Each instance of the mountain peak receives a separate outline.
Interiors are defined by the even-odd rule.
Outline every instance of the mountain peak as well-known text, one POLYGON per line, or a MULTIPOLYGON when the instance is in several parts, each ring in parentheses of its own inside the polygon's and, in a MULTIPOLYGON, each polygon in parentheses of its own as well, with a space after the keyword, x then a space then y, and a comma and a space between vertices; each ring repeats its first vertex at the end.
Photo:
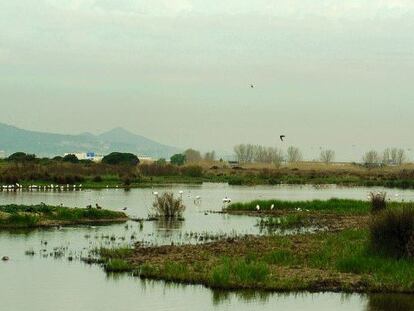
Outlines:
POLYGON ((121 127, 117 127, 109 131, 96 136, 90 133, 84 133, 77 135, 66 135, 38 132, 20 129, 15 127, 0 123, 0 146, 9 154, 18 151, 22 151, 32 153, 43 156, 49 156, 67 153, 68 152, 80 152, 93 151, 104 154, 114 151, 128 152, 156 157, 167 157, 177 152, 177 148, 161 144, 145 137, 132 133, 121 127))

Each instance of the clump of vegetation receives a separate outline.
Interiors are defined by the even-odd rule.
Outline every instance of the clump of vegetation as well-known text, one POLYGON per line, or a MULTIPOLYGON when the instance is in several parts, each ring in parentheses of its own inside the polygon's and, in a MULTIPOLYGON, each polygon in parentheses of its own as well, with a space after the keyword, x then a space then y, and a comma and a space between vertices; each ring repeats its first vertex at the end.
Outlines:
POLYGON ((22 228, 27 227, 48 226, 52 226, 68 224, 75 224, 99 222, 108 222, 124 220, 126 221, 128 218, 123 212, 119 212, 102 209, 82 208, 72 208, 57 206, 50 206, 42 204, 38 205, 8 205, 0 206, 0 228, 12 228, 17 227, 22 228))
POLYGON ((239 259, 237 260, 225 257, 221 259, 221 263, 214 268, 211 273, 211 285, 217 288, 225 288, 232 284, 238 284, 238 286, 247 286, 258 285, 261 283, 265 282, 269 274, 269 269, 266 263, 254 261, 249 261, 245 259, 239 259))
POLYGON ((386 198, 386 192, 375 192, 377 193, 372 192, 369 194, 370 202, 371 200, 372 210, 371 208, 372 213, 377 213, 386 209, 387 205, 386 198))
POLYGON ((183 154, 177 154, 173 155, 170 159, 171 164, 178 165, 178 166, 183 165, 186 161, 186 156, 183 154))
POLYGON ((133 267, 126 261, 122 259, 111 259, 105 263, 104 268, 106 272, 120 273, 121 272, 128 272, 133 270, 133 267))
MULTIPOLYGON (((260 200, 244 203, 233 203, 227 207, 227 211, 256 211, 256 207, 259 206, 261 211, 276 211, 280 210, 289 211, 296 211, 301 212, 314 211, 328 213, 358 214, 365 214, 370 211, 371 207, 369 202, 363 201, 344 199, 332 199, 324 201, 322 200, 302 201, 293 201, 271 200, 260 200)), ((397 204, 396 202, 392 204, 397 204)))
POLYGON ((68 154, 66 155, 62 158, 63 163, 64 162, 77 163, 79 162, 79 160, 76 155, 72 154, 68 154))
POLYGON ((404 207, 400 208, 388 209, 374 216, 373 217, 370 226, 370 240, 372 249, 379 253, 397 258, 409 257, 414 258, 414 207, 404 207))
POLYGON ((102 163, 113 165, 129 165, 134 166, 138 164, 139 164, 139 160, 137 156, 131 153, 126 153, 114 152, 107 155, 102 159, 102 163))
POLYGON ((153 208, 155 213, 154 217, 158 218, 177 219, 183 219, 182 215, 186 208, 181 198, 175 198, 173 193, 166 192, 161 195, 156 195, 155 199, 153 203, 153 208))

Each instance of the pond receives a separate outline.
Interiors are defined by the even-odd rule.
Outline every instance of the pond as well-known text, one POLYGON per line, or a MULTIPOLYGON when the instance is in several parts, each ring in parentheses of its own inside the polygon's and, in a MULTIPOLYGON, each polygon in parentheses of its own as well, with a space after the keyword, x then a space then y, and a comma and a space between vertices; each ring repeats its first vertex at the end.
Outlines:
MULTIPOLYGON (((10 261, 0 263, 0 297, 2 309, 8 310, 184 310, 190 306, 196 310, 276 310, 304 310, 389 310, 414 310, 414 297, 410 295, 371 295, 324 293, 275 294, 244 292, 216 292, 201 286, 186 286, 156 281, 144 281, 128 275, 107 275, 98 265, 88 265, 79 260, 95 247, 104 246, 130 245, 137 241, 155 244, 182 243, 198 243, 201 236, 259 234, 256 218, 213 213, 210 211, 220 211, 223 206, 222 199, 227 196, 234 202, 276 198, 286 200, 301 200, 341 198, 366 199, 368 192, 384 190, 380 188, 348 188, 333 186, 322 187, 304 186, 275 186, 241 187, 222 184, 204 184, 199 186, 179 185, 129 190, 88 190, 73 192, 0 192, 0 204, 37 204, 41 202, 48 204, 61 204, 72 207, 98 204, 109 209, 120 210, 126 206, 128 215, 135 217, 146 217, 153 200, 153 191, 172 191, 177 194, 183 190, 183 199, 187 207, 184 222, 173 223, 157 222, 145 222, 142 228, 137 222, 105 226, 65 227, 60 229, 38 230, 18 232, 0 231, 0 256, 9 255, 10 261), (197 195, 201 198, 200 203, 195 200, 197 195), (26 250, 35 254, 25 254, 26 250)), ((388 190, 389 195, 396 200, 414 201, 414 190, 388 190)))

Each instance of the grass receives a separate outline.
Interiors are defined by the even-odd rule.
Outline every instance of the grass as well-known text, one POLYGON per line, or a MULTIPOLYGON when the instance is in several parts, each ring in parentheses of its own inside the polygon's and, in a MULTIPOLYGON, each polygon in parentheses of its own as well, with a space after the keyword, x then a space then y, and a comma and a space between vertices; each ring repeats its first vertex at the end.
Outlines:
POLYGON ((169 164, 162 165, 154 163, 150 164, 144 163, 137 166, 109 165, 102 163, 83 162, 73 163, 44 159, 39 159, 34 161, 16 163, 8 161, 0 160, 0 185, 8 185, 17 183, 27 186, 33 184, 41 186, 53 184, 83 184, 83 188, 112 188, 121 187, 129 188, 150 186, 156 184, 166 184, 181 183, 198 184, 204 182, 224 182, 233 185, 254 185, 263 184, 267 185, 288 184, 334 184, 350 186, 381 186, 393 188, 414 188, 414 166, 410 164, 397 167, 367 168, 357 164, 345 163, 336 163, 328 165, 315 162, 302 162, 292 165, 284 165, 277 167, 266 164, 247 164, 239 165, 237 169, 230 166, 225 162, 204 161, 196 163, 191 163, 180 167, 169 164))
POLYGON ((121 259, 112 259, 108 261, 104 266, 106 272, 111 272, 115 273, 124 272, 128 272, 132 270, 132 268, 130 264, 126 261, 121 259))
POLYGON ((75 224, 99 222, 106 222, 126 220, 128 219, 124 213, 102 209, 72 208, 58 206, 38 205, 4 205, 0 207, 0 228, 19 228, 45 226, 52 226, 70 224, 75 224))
MULTIPOLYGON (((360 215, 368 214, 371 210, 371 202, 359 200, 339 199, 328 199, 330 200, 294 201, 270 200, 258 200, 245 203, 234 203, 228 206, 226 210, 231 212, 235 211, 256 212, 256 206, 260 205, 260 211, 271 211, 272 204, 274 207, 273 211, 304 211, 328 213, 360 215)), ((410 203, 391 202, 387 203, 390 208, 408 205, 410 203)))
POLYGON ((269 274, 269 267, 263 262, 250 261, 245 259, 237 259, 226 257, 220 259, 219 264, 212 269, 210 279, 211 286, 218 288, 225 288, 229 286, 235 286, 237 283, 240 286, 246 287, 260 284, 266 281, 269 274))
POLYGON ((144 248, 137 248, 133 254, 121 252, 125 256, 121 259, 129 263, 130 269, 138 270, 141 277, 188 283, 199 283, 213 288, 230 289, 258 289, 278 291, 299 291, 303 290, 318 291, 373 292, 414 292, 414 261, 378 255, 369 246, 369 229, 350 229, 339 232, 320 233, 311 235, 249 237, 244 239, 232 241, 226 240, 200 245, 167 246, 144 248))

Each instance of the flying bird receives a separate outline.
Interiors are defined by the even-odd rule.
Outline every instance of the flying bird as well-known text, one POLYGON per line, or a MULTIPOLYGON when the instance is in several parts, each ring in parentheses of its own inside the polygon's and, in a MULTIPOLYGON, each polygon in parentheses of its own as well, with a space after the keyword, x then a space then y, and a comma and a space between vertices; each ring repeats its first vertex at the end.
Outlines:
POLYGON ((254 84, 250 84, 250 88, 254 88, 255 87, 254 84))
POLYGON ((280 135, 280 139, 283 143, 285 136, 285 135, 280 135))

